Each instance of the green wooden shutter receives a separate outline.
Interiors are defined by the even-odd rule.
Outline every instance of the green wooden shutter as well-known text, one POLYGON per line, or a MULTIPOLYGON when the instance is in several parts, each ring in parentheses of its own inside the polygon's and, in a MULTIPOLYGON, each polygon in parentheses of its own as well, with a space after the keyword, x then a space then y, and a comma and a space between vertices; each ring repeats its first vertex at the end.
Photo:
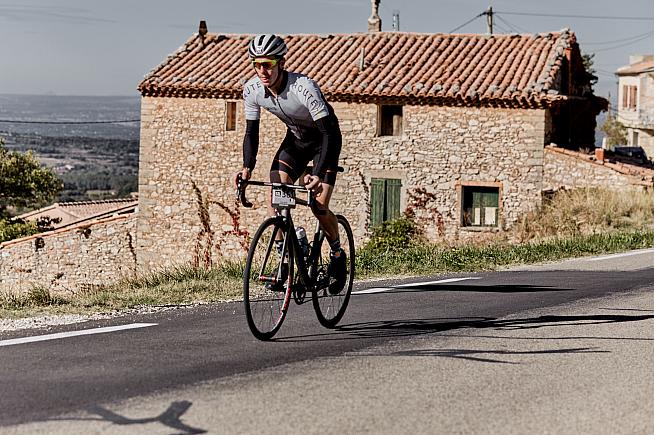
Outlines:
POLYGON ((382 179, 372 178, 370 187, 371 209, 371 225, 374 226, 381 224, 382 222, 398 218, 401 211, 401 180, 397 179, 382 179))
POLYGON ((397 179, 386 179, 386 215, 385 220, 392 220, 398 218, 400 214, 401 180, 397 179))
POLYGON ((385 180, 372 178, 370 186, 371 214, 371 226, 379 225, 384 220, 385 188, 385 180))

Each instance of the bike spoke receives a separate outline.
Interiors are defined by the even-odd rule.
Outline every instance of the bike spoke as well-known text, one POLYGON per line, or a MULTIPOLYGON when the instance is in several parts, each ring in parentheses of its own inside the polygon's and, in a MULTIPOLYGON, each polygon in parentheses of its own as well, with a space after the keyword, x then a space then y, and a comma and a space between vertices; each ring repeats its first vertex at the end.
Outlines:
POLYGON ((280 255, 274 242, 275 235, 282 224, 281 220, 272 218, 265 221, 254 236, 248 256, 244 279, 244 300, 248 324, 255 337, 262 339, 269 339, 277 332, 284 318, 289 296, 288 288, 289 270, 289 255, 280 255))

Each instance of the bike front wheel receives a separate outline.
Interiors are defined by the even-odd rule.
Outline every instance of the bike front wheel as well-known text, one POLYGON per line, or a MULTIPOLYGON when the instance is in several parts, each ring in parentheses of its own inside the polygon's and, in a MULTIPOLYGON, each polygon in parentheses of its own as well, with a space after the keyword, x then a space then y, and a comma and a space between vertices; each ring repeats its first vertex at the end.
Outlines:
POLYGON ((317 282, 324 283, 312 294, 314 310, 320 323, 327 328, 334 328, 342 318, 346 310, 351 294, 354 276, 355 262, 355 247, 353 234, 349 223, 344 216, 337 215, 338 226, 341 246, 346 255, 346 278, 344 288, 336 293, 331 292, 328 285, 331 279, 328 275, 328 267, 330 259, 330 248, 328 243, 324 241, 321 247, 321 255, 318 261, 318 273, 317 282))
POLYGON ((287 238, 286 223, 280 217, 273 217, 263 222, 255 234, 251 243, 245 267, 243 287, 244 293, 244 303, 248 326, 255 337, 261 340, 269 340, 277 333, 285 317, 290 302, 293 268, 293 259, 289 252, 289 246, 284 243, 284 252, 279 252, 275 243, 275 239, 280 237, 287 238))

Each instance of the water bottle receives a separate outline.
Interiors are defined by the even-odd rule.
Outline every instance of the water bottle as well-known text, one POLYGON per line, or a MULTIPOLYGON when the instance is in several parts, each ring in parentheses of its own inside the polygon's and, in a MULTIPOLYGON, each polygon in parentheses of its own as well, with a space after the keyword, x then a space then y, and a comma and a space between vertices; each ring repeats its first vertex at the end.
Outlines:
POLYGON ((296 233, 302 253, 304 257, 307 257, 309 253, 309 245, 306 232, 304 228, 300 226, 299 226, 297 227, 296 228, 296 233))

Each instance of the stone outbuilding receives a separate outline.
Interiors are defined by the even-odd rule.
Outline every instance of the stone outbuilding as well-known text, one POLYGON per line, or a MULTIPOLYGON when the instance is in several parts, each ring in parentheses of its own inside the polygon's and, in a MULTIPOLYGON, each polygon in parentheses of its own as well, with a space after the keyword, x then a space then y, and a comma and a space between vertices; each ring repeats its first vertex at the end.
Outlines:
MULTIPOLYGON (((608 103, 592 94, 591 75, 585 70, 574 32, 566 30, 551 33, 518 35, 426 34, 394 32, 330 35, 285 35, 288 50, 286 69, 309 75, 317 82, 339 118, 344 140, 340 163, 347 171, 338 179, 332 207, 350 219, 358 242, 366 239, 371 226, 405 212, 412 213, 431 239, 476 237, 480 231, 498 231, 514 224, 523 214, 539 206, 544 185, 545 146, 553 143, 565 148, 593 147, 596 116, 608 103)), ((142 95, 137 256, 139 266, 148 268, 180 262, 209 263, 227 252, 238 252, 265 215, 265 193, 256 195, 258 208, 242 211, 235 205, 232 178, 242 164, 243 115, 242 92, 244 83, 255 74, 246 55, 250 35, 213 34, 202 31, 192 37, 144 78, 138 88, 142 95)), ((253 178, 266 179, 271 157, 286 131, 281 121, 263 112, 258 166, 253 178)))

